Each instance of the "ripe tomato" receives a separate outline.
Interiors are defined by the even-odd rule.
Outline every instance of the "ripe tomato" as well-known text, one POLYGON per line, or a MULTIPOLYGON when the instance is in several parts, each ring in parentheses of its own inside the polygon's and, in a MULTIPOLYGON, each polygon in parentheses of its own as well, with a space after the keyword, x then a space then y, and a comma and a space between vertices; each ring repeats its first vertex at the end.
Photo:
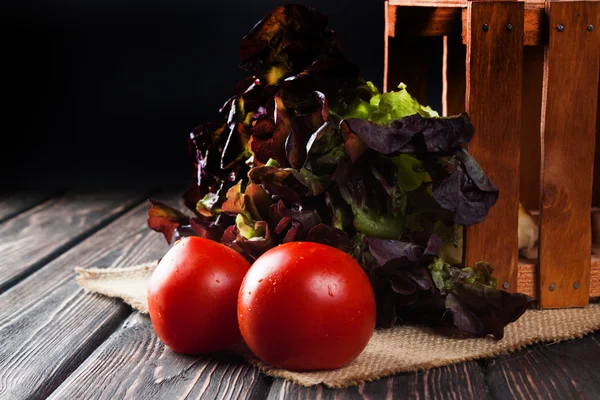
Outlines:
POLYGON ((351 256, 333 247, 309 242, 291 242, 271 249, 256 260, 243 281, 238 300, 238 320, 243 338, 254 354, 265 362, 283 368, 294 370, 334 369, 347 364, 359 355, 371 338, 375 324, 376 312, 375 298, 369 279, 361 267, 351 256))
POLYGON ((155 332, 166 345, 177 352, 188 354, 200 354, 225 349, 241 341, 236 314, 237 297, 242 280, 251 265, 239 253, 219 243, 198 237, 189 237, 183 239, 168 251, 153 273, 148 291, 148 308, 155 332))

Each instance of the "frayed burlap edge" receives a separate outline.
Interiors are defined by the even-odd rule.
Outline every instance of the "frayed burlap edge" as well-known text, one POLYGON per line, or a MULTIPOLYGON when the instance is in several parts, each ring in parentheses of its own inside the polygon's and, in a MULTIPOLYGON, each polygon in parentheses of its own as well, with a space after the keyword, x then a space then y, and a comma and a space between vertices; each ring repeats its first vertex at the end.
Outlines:
MULTIPOLYGON (((461 334, 455 330, 442 329, 415 325, 404 325, 384 330, 376 330, 371 340, 359 357, 345 367, 330 371, 296 372, 280 369, 266 364, 254 358, 247 352, 242 352, 248 361, 270 376, 287 379, 303 386, 310 386, 321 384, 334 388, 342 388, 372 381, 401 372, 421 371, 461 362, 491 357, 520 350, 529 345, 541 342, 555 342, 583 337, 587 333, 600 329, 600 304, 592 304, 586 308, 547 310, 529 310, 516 322, 506 327, 504 339, 498 341, 490 337, 482 338, 475 338, 461 334)), ((122 299, 142 313, 147 313, 147 305, 145 297, 149 278, 156 265, 156 261, 126 268, 94 269, 76 268, 78 283, 88 291, 122 299)))

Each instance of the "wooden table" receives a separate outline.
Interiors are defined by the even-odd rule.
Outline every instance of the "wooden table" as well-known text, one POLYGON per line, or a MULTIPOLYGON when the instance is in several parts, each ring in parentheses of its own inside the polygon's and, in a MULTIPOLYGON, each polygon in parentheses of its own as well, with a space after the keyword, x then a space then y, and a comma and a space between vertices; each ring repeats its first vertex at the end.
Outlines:
POLYGON ((73 268, 77 266, 96 266, 121 267, 155 259, 161 256, 168 248, 162 237, 146 228, 147 196, 174 203, 178 202, 178 195, 138 191, 127 193, 89 193, 73 191, 64 193, 18 193, 0 196, 0 330, 0 399, 79 399, 96 398, 109 399, 246 398, 251 399, 316 398, 443 398, 456 399, 517 398, 540 399, 600 398, 600 332, 579 340, 533 346, 516 353, 487 360, 469 362, 423 372, 408 373, 342 390, 334 390, 322 386, 304 388, 283 380, 269 378, 234 356, 186 357, 167 350, 155 336, 149 319, 117 300, 84 293, 75 282, 73 268))

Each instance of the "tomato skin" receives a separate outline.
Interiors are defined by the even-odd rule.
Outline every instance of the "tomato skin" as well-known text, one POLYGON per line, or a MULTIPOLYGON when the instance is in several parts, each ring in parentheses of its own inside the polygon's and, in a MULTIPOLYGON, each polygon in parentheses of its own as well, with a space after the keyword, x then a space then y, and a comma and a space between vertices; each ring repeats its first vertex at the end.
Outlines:
POLYGON ((226 349, 241 341, 236 314, 237 295, 244 276, 250 267, 245 258, 235 251, 219 243, 198 237, 189 237, 183 239, 168 251, 158 265, 152 276, 148 291, 148 308, 154 329, 160 339, 174 351, 186 354, 202 354, 226 349))
POLYGON ((290 242, 271 249, 256 260, 243 281, 238 300, 238 319, 241 332, 246 343, 255 355, 267 363, 286 369, 301 371, 340 368, 356 358, 366 346, 375 328, 376 309, 375 298, 368 277, 362 268, 351 256, 335 248, 311 242, 290 242))

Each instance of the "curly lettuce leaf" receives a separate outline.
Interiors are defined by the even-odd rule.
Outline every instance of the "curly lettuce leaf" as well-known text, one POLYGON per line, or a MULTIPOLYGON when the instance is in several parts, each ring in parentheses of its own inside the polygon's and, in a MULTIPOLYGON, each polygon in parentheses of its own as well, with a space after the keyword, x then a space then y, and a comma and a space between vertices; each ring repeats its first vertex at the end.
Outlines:
POLYGON ((345 143, 345 147, 351 158, 355 163, 369 148, 381 154, 392 155, 400 153, 421 154, 436 152, 451 152, 470 141, 474 133, 474 129, 467 115, 463 114, 454 117, 440 118, 425 118, 417 113, 399 120, 394 120, 388 125, 383 125, 363 119, 343 119, 341 128, 345 143))

